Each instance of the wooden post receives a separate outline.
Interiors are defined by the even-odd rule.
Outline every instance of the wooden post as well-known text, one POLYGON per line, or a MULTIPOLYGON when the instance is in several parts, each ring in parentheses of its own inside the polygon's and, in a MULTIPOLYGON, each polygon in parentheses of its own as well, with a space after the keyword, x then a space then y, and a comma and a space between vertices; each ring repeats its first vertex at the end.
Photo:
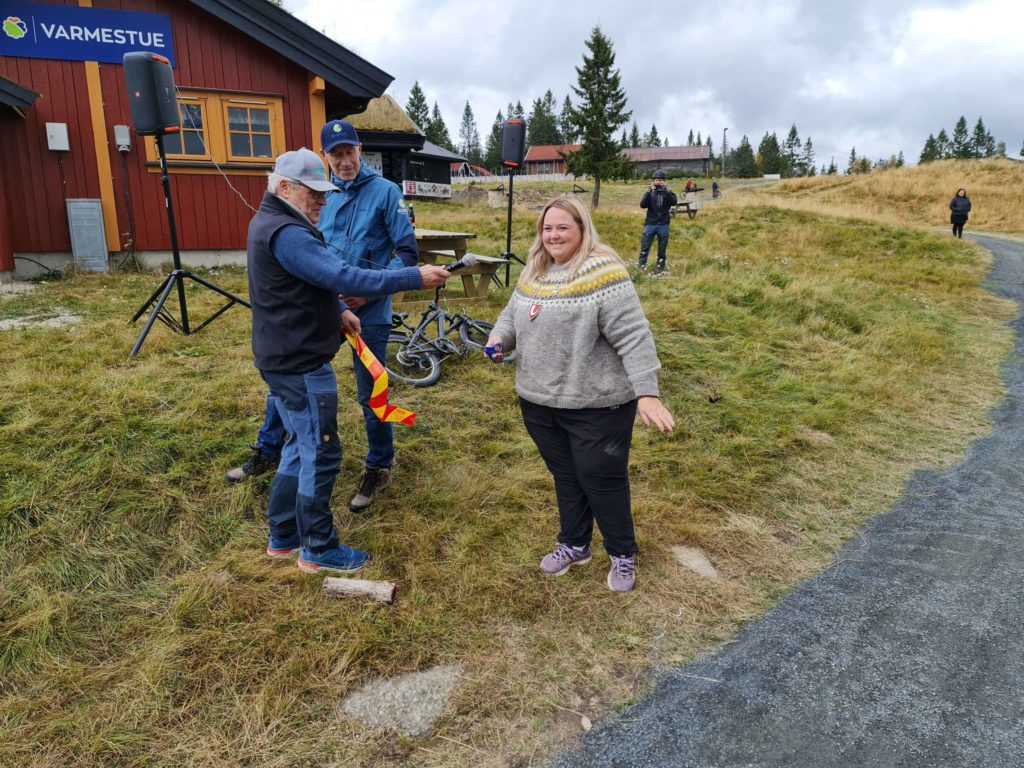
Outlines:
POLYGON ((396 587, 394 583, 345 578, 328 577, 324 579, 323 590, 326 597, 345 597, 367 595, 380 602, 389 603, 393 602, 396 587))

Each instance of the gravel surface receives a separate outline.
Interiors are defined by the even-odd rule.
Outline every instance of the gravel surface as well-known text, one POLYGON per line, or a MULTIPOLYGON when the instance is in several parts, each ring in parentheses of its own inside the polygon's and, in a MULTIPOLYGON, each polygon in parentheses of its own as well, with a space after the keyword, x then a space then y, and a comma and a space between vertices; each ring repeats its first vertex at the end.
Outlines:
MULTIPOLYGON (((870 522, 841 552, 836 565, 792 592, 765 617, 747 626, 730 645, 681 669, 660 674, 648 696, 584 737, 581 748, 555 758, 557 768, 601 767, 790 768, 1005 768, 1024 765, 1024 594, 1024 415, 1023 324, 1019 316, 1012 324, 1017 336, 1013 355, 1003 371, 1009 395, 992 413, 994 432, 972 445, 962 463, 948 470, 917 472, 891 510, 870 522)), ((1024 303, 1024 245, 988 237, 972 236, 996 257, 986 286, 1000 296, 1024 303)))

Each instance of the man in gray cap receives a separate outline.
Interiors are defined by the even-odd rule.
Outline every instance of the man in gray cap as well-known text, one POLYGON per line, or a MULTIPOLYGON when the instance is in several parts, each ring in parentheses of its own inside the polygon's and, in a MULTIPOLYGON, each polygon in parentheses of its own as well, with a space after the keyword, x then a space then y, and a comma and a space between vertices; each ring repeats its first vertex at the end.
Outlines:
MULTIPOLYGON (((331 120, 321 128, 322 152, 330 167, 332 182, 341 190, 329 196, 321 216, 320 229, 328 243, 340 249, 353 266, 377 270, 416 266, 419 256, 414 230, 408 216, 400 188, 362 161, 362 146, 356 130, 349 121, 331 120)), ((373 378, 354 356, 353 360, 358 399, 363 410, 367 442, 363 476, 348 506, 353 513, 363 512, 369 507, 377 493, 389 485, 395 452, 392 425, 379 419, 369 405, 373 390, 373 378)), ((384 360, 392 325, 392 305, 390 296, 366 297, 361 293, 345 297, 347 303, 361 321, 363 341, 378 359, 384 360)))
POLYGON ((273 557, 289 557, 299 552, 298 567, 310 571, 329 570, 347 572, 358 570, 371 558, 368 553, 340 544, 334 525, 329 501, 340 467, 342 450, 337 431, 337 382, 331 362, 340 347, 343 330, 359 332, 359 319, 338 300, 338 295, 375 296, 441 285, 450 274, 444 268, 430 265, 383 271, 357 268, 328 246, 316 226, 328 191, 338 189, 325 178, 324 164, 314 152, 304 148, 278 156, 259 210, 250 223, 247 242, 249 294, 252 310, 252 345, 256 366, 270 391, 270 402, 274 404, 288 434, 271 488, 267 514, 270 530, 267 554, 273 557))
POLYGON ((666 187, 666 173, 659 169, 654 172, 652 183, 641 200, 640 207, 647 210, 641 243, 638 268, 641 272, 646 269, 649 251, 655 236, 658 241, 658 252, 656 266, 656 272, 661 273, 665 270, 666 253, 669 235, 670 210, 678 202, 675 193, 666 187))

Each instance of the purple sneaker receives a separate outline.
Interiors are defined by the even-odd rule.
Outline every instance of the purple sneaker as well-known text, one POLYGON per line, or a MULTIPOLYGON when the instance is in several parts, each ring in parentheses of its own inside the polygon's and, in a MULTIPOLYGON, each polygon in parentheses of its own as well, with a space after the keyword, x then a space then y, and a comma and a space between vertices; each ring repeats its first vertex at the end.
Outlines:
POLYGON ((562 543, 559 543, 551 554, 545 555, 540 564, 541 570, 548 575, 557 576, 564 574, 574 565, 581 565, 591 561, 591 550, 589 544, 580 550, 562 543))
POLYGON ((611 556, 612 565, 607 578, 607 583, 610 590, 617 592, 627 592, 634 588, 636 577, 636 556, 622 557, 611 556))

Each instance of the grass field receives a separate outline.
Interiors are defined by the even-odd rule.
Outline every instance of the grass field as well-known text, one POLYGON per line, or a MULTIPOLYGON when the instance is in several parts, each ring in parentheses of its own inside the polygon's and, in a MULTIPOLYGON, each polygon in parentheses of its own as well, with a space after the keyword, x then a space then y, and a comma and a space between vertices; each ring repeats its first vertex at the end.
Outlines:
MULTIPOLYGON (((362 461, 364 438, 346 353, 338 359, 345 462, 334 501, 342 540, 374 552, 365 578, 396 580, 400 594, 394 606, 323 599, 320 579, 264 557, 267 477, 239 487, 225 485, 222 473, 243 458, 262 413, 264 389, 250 361, 248 314, 235 308, 197 336, 185 339, 157 326, 134 362, 127 355, 140 328, 125 323, 158 280, 153 275, 79 275, 0 302, 0 319, 71 312, 84 318, 71 329, 26 328, 0 334, 0 765, 34 766, 534 766, 579 735, 581 715, 597 721, 640 694, 652 668, 686 660, 726 639, 801 581, 823 568, 859 523, 886 510, 911 470, 950 462, 987 427, 985 413, 1002 395, 998 369, 1009 351, 1012 308, 979 288, 988 260, 964 240, 846 217, 861 207, 838 191, 828 201, 830 215, 782 209, 751 195, 673 223, 669 278, 636 283, 659 345, 664 399, 680 425, 670 437, 638 429, 633 448, 633 496, 641 554, 638 589, 618 596, 605 588, 606 555, 560 579, 542 578, 536 565, 555 540, 556 515, 550 479, 519 419, 511 370, 470 358, 445 363, 440 385, 426 390, 393 389, 392 401, 420 413, 415 428, 399 431, 395 482, 369 516, 354 519, 345 509, 362 461), (462 665, 466 676, 432 738, 417 740, 347 722, 337 712, 341 699, 371 679, 443 664, 462 665), (670 551, 676 544, 703 548, 723 578, 706 581, 677 564, 670 551)), ((470 205, 416 204, 419 226, 476 231, 475 252, 504 251, 504 212, 470 205)), ((638 242, 640 185, 605 185, 596 221, 602 234, 632 264, 638 242)), ((525 254, 535 217, 528 186, 515 217, 513 251, 525 254)), ((245 292, 244 272, 223 270, 213 278, 230 291, 245 292)), ((507 294, 501 290, 471 312, 493 320, 507 294)), ((809 182, 773 197, 812 195, 809 182)), ((982 227, 984 198, 968 185, 982 227)))

